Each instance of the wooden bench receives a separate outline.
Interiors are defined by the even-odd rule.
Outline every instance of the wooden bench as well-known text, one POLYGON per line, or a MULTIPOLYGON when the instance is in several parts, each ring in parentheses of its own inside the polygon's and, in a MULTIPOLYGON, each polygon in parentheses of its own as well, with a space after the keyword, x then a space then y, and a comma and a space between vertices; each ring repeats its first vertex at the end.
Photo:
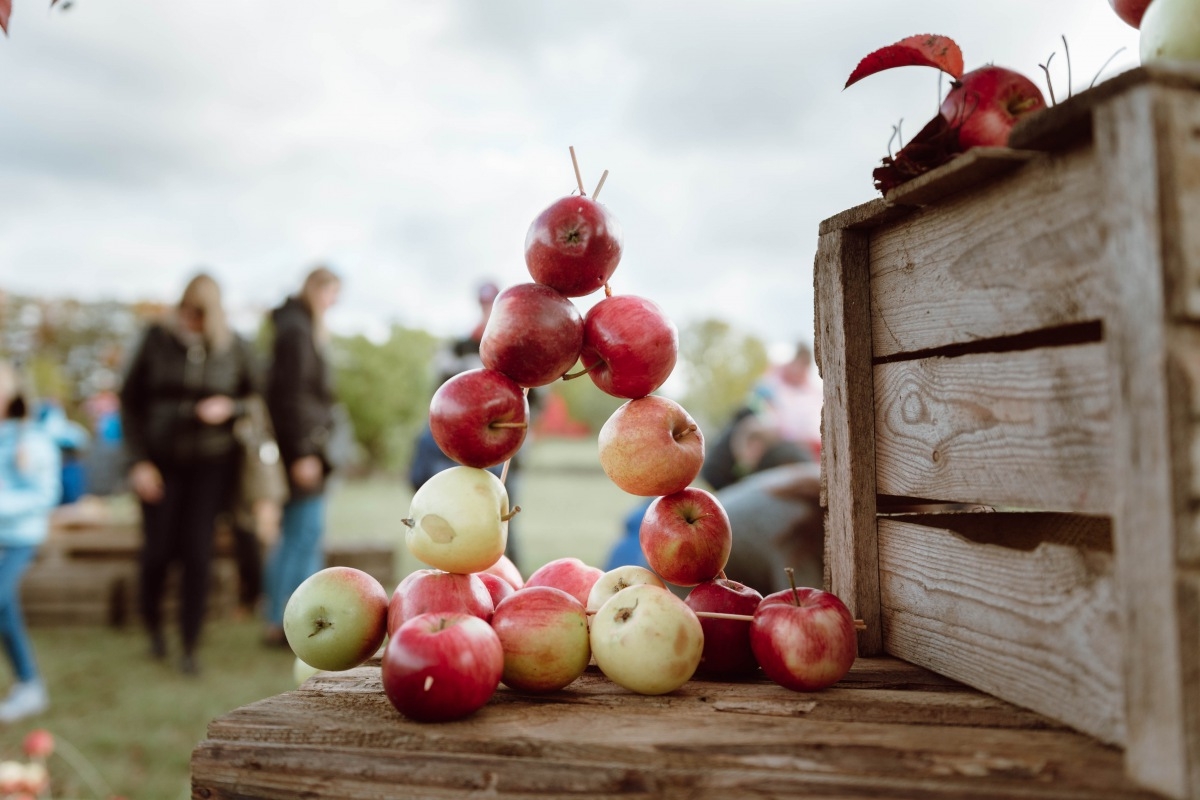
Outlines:
POLYGON ((335 797, 344 800, 487 797, 508 798, 785 798, 818 797, 828 800, 886 797, 921 798, 1071 798, 1075 800, 1152 798, 1124 776, 1121 752, 1055 722, 897 659, 861 658, 841 684, 816 694, 794 693, 764 680, 733 683, 694 680, 670 695, 643 698, 618 687, 592 668, 564 691, 530 696, 501 688, 485 707, 464 721, 438 724, 413 723, 400 715, 383 695, 378 662, 342 673, 319 673, 297 689, 244 707, 213 720, 191 758, 193 799, 335 797))

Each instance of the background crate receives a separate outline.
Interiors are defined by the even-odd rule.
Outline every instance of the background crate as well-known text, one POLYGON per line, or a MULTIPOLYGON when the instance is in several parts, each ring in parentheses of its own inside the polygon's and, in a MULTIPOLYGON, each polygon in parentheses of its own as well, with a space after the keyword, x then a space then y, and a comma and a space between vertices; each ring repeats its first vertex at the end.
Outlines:
POLYGON ((1200 282, 1200 70, 1181 67, 1133 70, 1031 118, 1013 133, 1013 150, 979 150, 822 224, 816 262, 817 362, 825 383, 823 466, 829 584, 868 625, 859 642, 862 654, 890 653, 1038 711, 1125 749, 1126 771, 1141 784, 1176 798, 1200 798, 1200 282))

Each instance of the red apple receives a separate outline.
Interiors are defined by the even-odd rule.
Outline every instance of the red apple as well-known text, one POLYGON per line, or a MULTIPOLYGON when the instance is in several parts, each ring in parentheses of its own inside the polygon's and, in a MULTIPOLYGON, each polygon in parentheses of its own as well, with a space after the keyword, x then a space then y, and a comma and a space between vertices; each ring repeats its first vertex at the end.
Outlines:
POLYGON ((581 356, 582 364, 597 387, 610 395, 632 399, 643 397, 658 389, 669 377, 676 363, 679 348, 677 328, 653 301, 632 295, 614 295, 601 300, 589 310, 584 321, 584 336, 581 356))
POLYGON ((753 616, 750 629, 750 642, 755 657, 767 677, 785 687, 797 691, 815 691, 835 684, 849 671, 855 660, 857 652, 857 638, 852 614, 836 595, 813 588, 789 588, 769 595, 762 600, 753 616))
POLYGON ((1045 107, 1043 95, 1034 83, 1019 73, 1002 67, 986 66, 966 74, 956 83, 942 103, 940 113, 951 126, 958 129, 959 145, 963 151, 978 146, 1007 147, 1010 131, 1019 119, 1045 107))
POLYGON ((480 357, 485 367, 501 372, 523 387, 543 386, 561 378, 577 362, 583 343, 584 329, 583 318, 570 300, 554 289, 538 283, 525 283, 508 287, 499 293, 495 300, 480 342, 480 357))
POLYGON ((550 561, 532 573, 525 583, 525 588, 537 586, 549 586, 560 589, 575 598, 586 607, 589 594, 593 586, 604 573, 601 569, 589 565, 574 557, 565 557, 550 561))
POLYGON ((502 578, 512 585, 513 589, 520 589, 524 584, 524 579, 515 563, 507 555, 502 555, 493 565, 487 568, 484 572, 496 575, 502 578))
POLYGON ((583 196, 568 196, 556 201, 538 215, 529 229, 525 244, 525 257, 528 270, 536 282, 553 288, 568 298, 587 295, 604 286, 618 265, 622 250, 620 230, 614 218, 599 204, 583 196))
POLYGON ((1121 19, 1134 28, 1140 28, 1143 16, 1152 0, 1109 0, 1111 6, 1121 19))
POLYGON ((499 638, 488 623, 473 615, 428 613, 412 618, 397 629, 384 651, 381 670, 384 691, 391 704, 404 716, 422 722, 456 720, 467 716, 485 705, 499 685, 504 663, 504 654, 499 638))
POLYGON ((609 417, 598 434, 599 456, 601 465, 608 477, 622 490, 631 494, 650 497, 671 494, 687 487, 699 474, 704 458, 704 437, 697 424, 682 406, 666 397, 650 395, 624 403, 609 417))
POLYGON ((390 636, 405 622, 418 615, 428 613, 465 613, 490 621, 494 608, 493 597, 479 575, 451 573, 436 569, 418 569, 402 579, 393 593, 388 607, 387 620, 387 631, 390 636))
POLYGON ((547 586, 531 586, 516 592, 498 605, 492 623, 504 649, 504 667, 502 682, 512 689, 537 692, 558 690, 568 685, 581 675, 590 661, 590 651, 587 615, 582 603, 562 590, 547 586))
POLYGON ((647 508, 639 529, 639 540, 648 564, 664 581, 680 586, 692 586, 716 578, 726 566, 732 547, 731 524, 724 508, 714 495, 698 487, 687 487, 677 492, 656 498, 647 508))
POLYGON ((429 422, 434 440, 446 455, 464 466, 486 468, 502 463, 516 454, 525 439, 529 413, 528 401, 520 385, 502 373, 492 369, 475 369, 460 373, 442 384, 431 398, 429 422))
POLYGON ((387 632, 388 597, 386 591, 373 576, 361 570, 344 566, 333 566, 321 570, 305 579, 295 590, 288 600, 284 610, 283 625, 285 636, 294 654, 307 664, 320 670, 339 671, 350 669, 364 662, 378 650, 387 632))
POLYGON ((697 674, 722 680, 749 676, 759 669, 750 644, 750 620, 723 619, 704 616, 701 611, 752 617, 763 597, 758 591, 739 582, 722 577, 696 585, 685 598, 685 603, 697 613, 704 632, 704 648, 697 674))
POLYGON ((498 606, 501 601, 516 591, 510 583, 497 575, 487 572, 482 572, 473 574, 485 585, 494 606, 498 606))

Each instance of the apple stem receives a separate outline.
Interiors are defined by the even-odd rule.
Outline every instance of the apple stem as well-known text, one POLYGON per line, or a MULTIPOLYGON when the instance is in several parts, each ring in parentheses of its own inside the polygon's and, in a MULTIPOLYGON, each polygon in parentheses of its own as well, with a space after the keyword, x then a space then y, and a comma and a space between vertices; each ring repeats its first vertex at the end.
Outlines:
POLYGON ((576 178, 580 196, 586 197, 586 192, 583 183, 579 166, 574 147, 570 145, 569 150, 576 178))
POLYGON ((593 192, 592 200, 595 201, 604 184, 609 173, 608 169, 605 169, 602 174, 597 186, 593 192))
POLYGON ((613 293, 610 285, 607 282, 603 285, 605 297, 612 297, 613 293))
POLYGON ((800 601, 798 591, 795 583, 794 572, 794 568, 786 566, 785 571, 788 577, 789 583, 792 593, 793 604, 799 607, 800 601))
POLYGON ((525 422, 493 422, 488 424, 490 428, 502 428, 506 429, 527 428, 529 423, 525 422))
POLYGON ((315 622, 315 630, 307 636, 310 638, 318 634, 325 629, 333 627, 333 623, 322 617, 315 622))
POLYGON ((521 507, 519 505, 513 507, 509 513, 501 516, 501 521, 507 522, 512 519, 515 515, 521 511, 521 507))
POLYGON ((678 433, 673 435, 673 438, 678 441, 698 430, 698 426, 696 424, 692 424, 678 433))
POLYGON ((570 380, 584 376, 604 362, 602 360, 598 360, 591 365, 577 372, 565 374, 562 378, 563 381, 570 380))
POLYGON ((416 526, 415 520, 410 518, 405 518, 401 520, 401 523, 407 527, 412 528, 416 526))

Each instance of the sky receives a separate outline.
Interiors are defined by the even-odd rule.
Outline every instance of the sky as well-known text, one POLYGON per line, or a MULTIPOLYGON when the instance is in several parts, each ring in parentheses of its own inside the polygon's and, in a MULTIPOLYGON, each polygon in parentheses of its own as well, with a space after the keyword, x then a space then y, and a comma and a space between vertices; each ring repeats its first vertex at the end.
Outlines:
MULTIPOLYGON (((522 259, 526 230, 542 209, 577 186, 568 148, 574 147, 589 196, 605 168, 610 171, 600 199, 621 226, 625 251, 611 290, 651 298, 679 325, 716 317, 779 348, 813 336, 812 266, 820 220, 876 197, 870 173, 887 152, 894 125, 910 136, 934 116, 945 84, 931 68, 899 68, 842 89, 856 62, 873 50, 914 34, 939 33, 958 41, 968 70, 991 63, 1017 69, 1046 90, 1042 64, 1048 63, 1057 96, 1084 89, 1113 55, 1100 80, 1137 65, 1137 35, 1100 0, 1006 0, 999 2, 863 0, 616 0, 568 3, 561 0, 258 0, 254 2, 75 0, 67 11, 49 10, 47 0, 15 0, 8 38, 0 41, 0 290, 38 296, 175 302, 188 278, 202 268, 217 277, 240 321, 281 301, 316 263, 329 264, 344 277, 342 298, 329 320, 335 331, 380 337, 395 323, 453 337, 470 329, 476 320, 475 288, 485 278, 505 286, 530 280, 522 259), (1070 47, 1070 82, 1062 38, 1070 47)), ((576 299, 582 312, 600 297, 576 299)))

